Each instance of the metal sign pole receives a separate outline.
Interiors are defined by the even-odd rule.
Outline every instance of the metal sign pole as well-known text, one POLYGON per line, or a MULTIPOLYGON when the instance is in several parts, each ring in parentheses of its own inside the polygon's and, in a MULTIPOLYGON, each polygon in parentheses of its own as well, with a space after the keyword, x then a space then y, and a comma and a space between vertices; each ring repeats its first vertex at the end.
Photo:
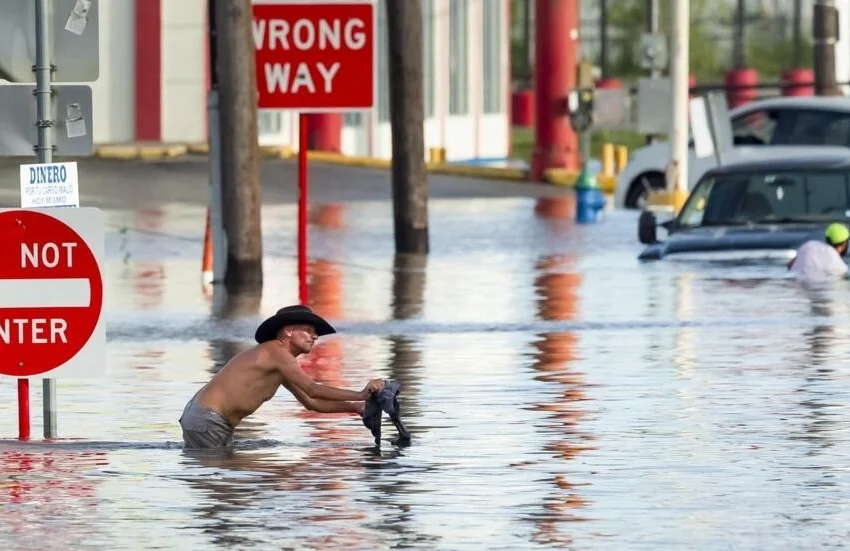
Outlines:
POLYGON ((35 94, 36 98, 38 141, 36 148, 37 159, 41 163, 52 163, 53 120, 51 120, 52 110, 51 77, 52 70, 50 57, 51 21, 51 0, 36 0, 36 87, 35 94))
MULTIPOLYGON (((36 80, 37 142, 35 149, 39 163, 51 163, 53 158, 53 133, 51 76, 52 70, 50 41, 52 34, 52 11, 51 0, 36 0, 36 59, 35 70, 36 80)), ((53 438, 57 435, 56 400, 55 379, 45 378, 43 382, 44 438, 53 438)))
POLYGON ((213 284, 223 284, 225 275, 227 254, 226 247, 226 235, 224 231, 222 197, 220 103, 217 45, 218 41, 218 12, 216 4, 217 0, 208 0, 209 54, 210 88, 208 96, 208 128, 210 175, 210 221, 213 255, 213 284))

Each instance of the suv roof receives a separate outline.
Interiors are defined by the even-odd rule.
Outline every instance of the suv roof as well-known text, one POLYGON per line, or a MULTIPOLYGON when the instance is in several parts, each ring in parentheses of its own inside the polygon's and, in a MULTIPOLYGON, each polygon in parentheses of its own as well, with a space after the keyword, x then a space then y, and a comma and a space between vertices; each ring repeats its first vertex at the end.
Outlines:
POLYGON ((739 114, 764 109, 776 108, 805 109, 821 109, 825 110, 850 112, 850 97, 840 96, 776 96, 752 101, 738 107, 730 110, 730 115, 735 116, 739 114))
POLYGON ((815 169, 850 169, 850 148, 822 147, 814 150, 810 149, 803 151, 790 153, 785 147, 780 151, 765 151, 756 157, 732 161, 707 171, 704 176, 720 174, 727 174, 751 171, 757 171, 772 170, 779 171, 815 169))

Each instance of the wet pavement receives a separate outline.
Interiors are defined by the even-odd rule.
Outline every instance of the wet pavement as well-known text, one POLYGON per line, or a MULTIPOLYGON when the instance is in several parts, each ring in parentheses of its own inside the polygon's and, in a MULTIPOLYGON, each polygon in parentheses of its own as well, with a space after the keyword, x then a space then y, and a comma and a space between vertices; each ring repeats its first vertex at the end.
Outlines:
MULTIPOLYGON (((84 204, 102 206, 107 214, 107 374, 99 381, 58 381, 60 443, 41 441, 40 384, 33 384, 33 442, 17 443, 15 382, 0 383, 0 500, 3 549, 306 549, 411 547, 418 549, 801 549, 841 547, 848 539, 850 485, 850 378, 845 374, 850 296, 846 283, 811 290, 789 279, 782 264, 637 263, 636 212, 609 212, 596 226, 572 223, 573 200, 566 191, 549 187, 432 177, 430 256, 394 258, 388 173, 314 165, 310 242, 311 304, 340 329, 303 362, 306 370, 325 383, 357 389, 375 375, 400 380, 403 417, 414 439, 407 449, 390 445, 396 429, 386 420, 380 452, 358 418, 308 413, 284 390, 237 429, 238 449, 228 458, 183 453, 177 417, 192 393, 233 354, 249 344, 258 321, 279 307, 297 301, 294 166, 284 161, 265 164, 263 222, 266 284, 261 296, 224 297, 201 289, 200 274, 206 183, 202 161, 152 163, 81 162, 84 204)), ((16 201, 16 168, 0 168, 0 201, 16 201)))

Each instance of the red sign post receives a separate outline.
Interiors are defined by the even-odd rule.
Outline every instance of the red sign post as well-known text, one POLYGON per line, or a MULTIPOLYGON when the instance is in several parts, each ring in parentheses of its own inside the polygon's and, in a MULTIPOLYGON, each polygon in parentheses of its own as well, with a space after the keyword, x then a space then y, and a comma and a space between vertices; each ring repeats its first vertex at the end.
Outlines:
POLYGON ((290 109, 299 111, 299 147, 298 172, 299 194, 298 217, 298 257, 299 299, 302 304, 307 304, 307 154, 309 138, 308 120, 305 113, 314 112, 371 110, 375 103, 375 11, 372 2, 285 2, 253 5, 253 32, 259 109, 290 109))

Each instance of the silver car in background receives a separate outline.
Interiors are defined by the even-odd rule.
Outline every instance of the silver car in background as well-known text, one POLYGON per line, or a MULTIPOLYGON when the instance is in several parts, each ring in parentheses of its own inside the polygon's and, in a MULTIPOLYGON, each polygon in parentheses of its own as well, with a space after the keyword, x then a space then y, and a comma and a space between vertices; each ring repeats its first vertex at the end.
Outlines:
MULTIPOLYGON (((850 147, 850 97, 807 96, 803 97, 778 97, 758 100, 730 110, 734 147, 727 155, 729 162, 759 158, 759 152, 778 147, 786 148, 788 155, 805 154, 807 148, 816 148, 824 146, 850 147)), ((648 190, 665 188, 665 173, 670 157, 670 147, 668 142, 658 142, 630 152, 629 162, 618 176, 614 194, 614 200, 616 208, 641 209, 644 205, 648 190)), ((715 156, 696 158, 692 144, 689 150, 689 190, 706 171, 717 166, 715 156)))

